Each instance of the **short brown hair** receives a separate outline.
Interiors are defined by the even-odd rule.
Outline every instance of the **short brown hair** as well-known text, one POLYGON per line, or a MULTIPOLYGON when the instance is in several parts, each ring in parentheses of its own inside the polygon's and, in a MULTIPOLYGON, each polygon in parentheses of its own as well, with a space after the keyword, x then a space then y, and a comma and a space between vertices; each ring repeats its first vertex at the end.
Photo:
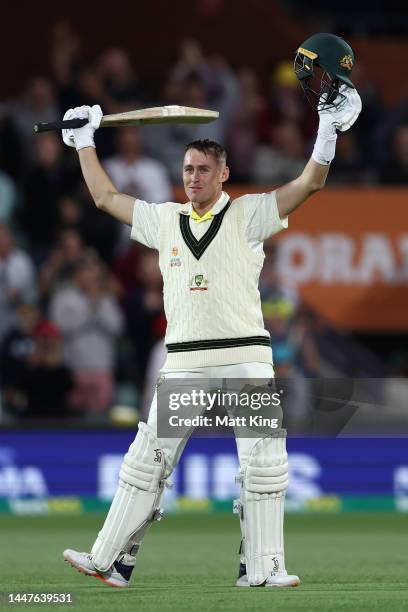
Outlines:
POLYGON ((191 142, 185 146, 185 153, 189 150, 193 149, 205 154, 206 155, 212 155, 218 162, 222 163, 226 163, 226 151, 224 147, 218 143, 214 141, 207 139, 202 139, 191 142))

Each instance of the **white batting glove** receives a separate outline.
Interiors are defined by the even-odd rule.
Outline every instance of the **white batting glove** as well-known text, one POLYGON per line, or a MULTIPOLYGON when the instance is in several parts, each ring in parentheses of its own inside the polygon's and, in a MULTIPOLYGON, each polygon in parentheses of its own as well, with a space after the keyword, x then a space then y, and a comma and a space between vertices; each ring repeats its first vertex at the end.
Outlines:
POLYGON ((323 108, 319 112, 319 132, 328 133, 333 133, 336 129, 342 132, 347 131, 354 123, 357 119, 361 111, 362 107, 361 99, 356 89, 343 84, 338 91, 345 97, 337 108, 333 107, 325 108, 324 103, 327 94, 323 94, 320 101, 323 103, 323 108))
POLYGON ((317 138, 313 150, 312 156, 315 161, 323 165, 329 165, 334 158, 337 136, 337 130, 343 132, 348 130, 356 121, 361 111, 362 107, 361 99, 356 89, 347 86, 343 84, 338 91, 345 96, 337 108, 333 107, 325 108, 324 104, 327 94, 323 94, 319 101, 322 105, 322 109, 318 111, 319 113, 319 125, 317 138))
POLYGON ((62 130, 62 137, 65 144, 70 147, 75 147, 77 151, 78 151, 86 147, 95 147, 94 140, 94 133, 99 127, 103 114, 100 105, 88 106, 83 106, 70 109, 64 115, 63 120, 76 119, 88 119, 89 122, 81 128, 73 129, 66 129, 62 130))

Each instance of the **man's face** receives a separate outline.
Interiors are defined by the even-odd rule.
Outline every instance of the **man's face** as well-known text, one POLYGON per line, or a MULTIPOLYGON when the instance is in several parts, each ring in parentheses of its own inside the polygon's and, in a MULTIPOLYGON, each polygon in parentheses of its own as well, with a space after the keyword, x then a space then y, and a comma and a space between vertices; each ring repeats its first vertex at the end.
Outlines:
POLYGON ((220 162, 211 154, 205 154, 194 149, 191 149, 186 152, 183 163, 183 178, 184 188, 187 196, 191 202, 199 204, 205 204, 216 200, 222 190, 222 184, 228 179, 229 173, 229 169, 225 164, 220 162))

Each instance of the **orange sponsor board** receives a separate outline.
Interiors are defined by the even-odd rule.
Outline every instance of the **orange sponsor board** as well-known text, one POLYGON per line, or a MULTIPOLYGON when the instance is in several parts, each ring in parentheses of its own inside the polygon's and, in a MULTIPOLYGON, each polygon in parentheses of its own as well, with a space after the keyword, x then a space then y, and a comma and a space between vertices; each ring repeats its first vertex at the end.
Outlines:
POLYGON ((292 214, 289 221, 289 230, 280 234, 279 272, 283 277, 296 286, 304 301, 338 327, 366 331, 394 331, 408 329, 408 189, 331 189, 327 188, 313 197, 303 206, 292 214))
MULTIPOLYGON (((303 300, 337 327, 351 330, 374 331, 395 331, 408 329, 408 189, 375 189, 371 188, 349 189, 326 188, 314 196, 290 216, 289 229, 276 235, 280 245, 278 263, 280 275, 289 284, 296 286, 303 300)), ((239 188, 232 187, 227 190, 232 198, 251 192, 264 191, 258 188, 250 187, 239 188)), ((179 195, 185 201, 180 190, 179 195)))

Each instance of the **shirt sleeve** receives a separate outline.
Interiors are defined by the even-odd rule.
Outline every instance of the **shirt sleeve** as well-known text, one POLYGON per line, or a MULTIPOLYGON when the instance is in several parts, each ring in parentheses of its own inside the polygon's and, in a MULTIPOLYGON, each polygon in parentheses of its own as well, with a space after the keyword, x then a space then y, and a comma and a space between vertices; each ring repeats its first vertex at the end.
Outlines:
POLYGON ((288 218, 281 219, 279 215, 275 191, 272 192, 259 194, 248 194, 238 199, 243 201, 246 224, 246 235, 249 243, 262 241, 288 227, 288 218))
POLYGON ((136 199, 133 212, 133 217, 131 233, 131 238, 150 248, 159 249, 159 240, 160 210, 163 205, 145 202, 145 201, 136 199))

